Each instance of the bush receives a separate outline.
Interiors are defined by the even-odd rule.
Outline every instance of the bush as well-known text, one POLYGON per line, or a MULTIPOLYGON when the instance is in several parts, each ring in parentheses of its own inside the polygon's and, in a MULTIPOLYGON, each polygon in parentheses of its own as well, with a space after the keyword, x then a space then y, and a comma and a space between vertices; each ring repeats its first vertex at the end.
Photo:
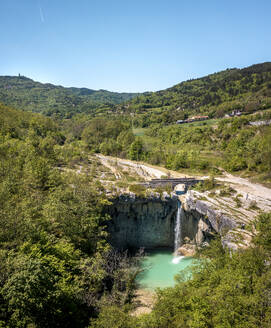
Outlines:
POLYGON ((129 186, 129 190, 134 193, 138 196, 144 197, 145 195, 146 189, 143 185, 137 184, 133 184, 129 186))
POLYGON ((229 196, 228 197, 237 192, 236 191, 236 190, 229 186, 226 186, 220 190, 219 194, 221 197, 225 197, 229 196))
POLYGON ((212 176, 207 179, 206 178, 203 182, 199 182, 194 188, 196 190, 202 192, 206 191, 211 190, 217 187, 218 184, 213 176, 212 176))

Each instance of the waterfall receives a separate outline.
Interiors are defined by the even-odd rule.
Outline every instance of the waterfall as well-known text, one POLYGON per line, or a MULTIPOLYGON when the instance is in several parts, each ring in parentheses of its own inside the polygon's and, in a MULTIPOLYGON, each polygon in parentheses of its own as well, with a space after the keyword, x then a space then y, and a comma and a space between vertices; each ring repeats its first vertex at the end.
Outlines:
POLYGON ((177 253, 178 248, 181 246, 181 240, 182 216, 182 208, 181 203, 182 202, 178 201, 178 207, 176 217, 174 232, 174 258, 172 259, 172 263, 174 264, 178 264, 183 257, 184 259, 184 256, 178 256, 177 253))
POLYGON ((176 218, 174 233, 175 233, 174 240, 174 250, 176 253, 177 249, 181 246, 181 226, 182 208, 181 203, 182 202, 178 201, 178 206, 176 218))

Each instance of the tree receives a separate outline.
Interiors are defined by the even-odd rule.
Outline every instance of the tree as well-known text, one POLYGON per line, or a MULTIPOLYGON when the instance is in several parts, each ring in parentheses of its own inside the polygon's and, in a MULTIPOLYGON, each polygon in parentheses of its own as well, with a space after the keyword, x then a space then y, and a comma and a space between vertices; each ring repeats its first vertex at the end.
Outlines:
POLYGON ((138 137, 131 145, 129 151, 129 158, 133 160, 137 160, 137 161, 141 159, 142 158, 143 150, 143 145, 142 140, 138 137))

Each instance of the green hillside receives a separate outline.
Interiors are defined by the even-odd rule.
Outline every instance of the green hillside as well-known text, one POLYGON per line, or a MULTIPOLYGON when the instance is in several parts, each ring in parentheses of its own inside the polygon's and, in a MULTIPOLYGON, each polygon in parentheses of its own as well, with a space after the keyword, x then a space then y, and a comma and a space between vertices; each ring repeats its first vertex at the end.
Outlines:
POLYGON ((0 101, 4 104, 18 109, 22 109, 45 114, 50 116, 56 114, 60 117, 68 118, 77 113, 90 113, 95 109, 96 111, 103 108, 112 107, 112 105, 121 103, 130 99, 138 95, 133 93, 117 93, 104 90, 98 90, 98 91, 85 88, 67 88, 47 83, 47 84, 40 83, 23 76, 0 76, 0 101))
POLYGON ((49 116, 56 115, 62 118, 69 118, 78 113, 85 113, 94 115, 132 113, 136 116, 134 122, 135 126, 145 127, 155 123, 173 123, 177 120, 187 118, 192 115, 199 114, 208 115, 212 118, 219 118, 234 110, 239 110, 245 113, 250 113, 271 107, 271 62, 261 63, 242 69, 229 69, 200 78, 186 81, 165 90, 140 94, 136 93, 117 93, 104 90, 93 90, 85 88, 67 88, 50 84, 43 84, 22 76, 0 76, 0 102, 11 107, 42 113, 49 116))
POLYGON ((222 117, 226 114, 234 110, 239 110, 245 113, 250 113, 271 107, 271 62, 254 65, 243 69, 229 69, 200 78, 186 81, 165 90, 150 93, 146 93, 135 98, 129 102, 128 111, 139 115, 135 120, 135 124, 142 127, 147 126, 153 123, 172 123, 179 119, 184 119, 192 115, 197 114, 209 115, 211 118, 216 117, 222 117))
POLYGON ((87 162, 90 170, 88 175, 75 174, 73 170, 60 170, 61 165, 65 167, 84 155, 76 145, 69 145, 58 123, 48 117, 39 114, 12 109, 0 103, 0 262, 0 327, 34 327, 38 328, 61 327, 88 327, 90 319, 97 316, 102 303, 121 305, 131 299, 134 288, 131 276, 134 266, 132 259, 115 254, 107 241, 105 226, 108 218, 104 213, 104 207, 109 204, 103 192, 100 184, 96 182, 97 166, 96 162, 87 162))

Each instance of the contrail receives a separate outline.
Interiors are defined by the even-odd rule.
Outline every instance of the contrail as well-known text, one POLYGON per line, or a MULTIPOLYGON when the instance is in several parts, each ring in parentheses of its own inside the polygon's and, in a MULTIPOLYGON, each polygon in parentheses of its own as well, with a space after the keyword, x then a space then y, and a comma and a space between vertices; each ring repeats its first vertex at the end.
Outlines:
POLYGON ((44 23, 45 22, 43 12, 41 7, 39 3, 40 18, 42 23, 44 23))

